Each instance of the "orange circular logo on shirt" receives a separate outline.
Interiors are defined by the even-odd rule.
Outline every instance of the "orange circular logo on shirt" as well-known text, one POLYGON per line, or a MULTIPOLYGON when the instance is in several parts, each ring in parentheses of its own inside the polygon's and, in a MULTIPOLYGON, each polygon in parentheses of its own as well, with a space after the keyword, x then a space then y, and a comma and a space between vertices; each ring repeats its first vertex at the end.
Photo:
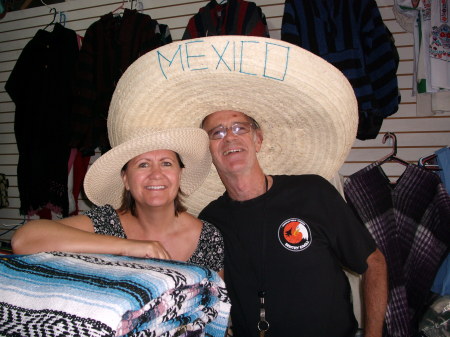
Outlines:
POLYGON ((309 247, 312 241, 310 228, 305 222, 300 219, 296 218, 292 218, 285 221, 280 225, 278 233, 280 243, 284 246, 283 247, 291 251, 301 251, 309 247))

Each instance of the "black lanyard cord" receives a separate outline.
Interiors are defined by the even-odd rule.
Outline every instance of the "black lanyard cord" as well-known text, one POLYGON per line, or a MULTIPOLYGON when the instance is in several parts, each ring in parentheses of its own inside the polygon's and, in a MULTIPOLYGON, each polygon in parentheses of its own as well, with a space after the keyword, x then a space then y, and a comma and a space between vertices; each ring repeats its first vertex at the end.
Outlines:
MULTIPOLYGON (((262 231, 262 243, 261 256, 260 267, 261 273, 260 278, 261 284, 259 292, 258 290, 258 295, 260 303, 260 319, 257 325, 257 327, 260 332, 260 336, 264 336, 265 332, 269 329, 269 323, 265 317, 265 297, 266 293, 265 288, 266 287, 265 280, 265 264, 266 242, 266 224, 267 218, 266 214, 265 199, 264 200, 264 209, 263 211, 264 215, 264 219, 262 228, 261 233, 262 231)), ((265 174, 265 194, 268 190, 268 179, 265 174)))

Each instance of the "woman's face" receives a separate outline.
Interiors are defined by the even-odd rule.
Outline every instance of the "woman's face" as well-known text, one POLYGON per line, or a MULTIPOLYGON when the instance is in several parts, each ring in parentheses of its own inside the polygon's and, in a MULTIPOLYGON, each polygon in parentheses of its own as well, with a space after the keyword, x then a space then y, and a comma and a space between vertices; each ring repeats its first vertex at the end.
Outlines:
POLYGON ((157 207, 173 205, 180 187, 181 169, 176 153, 170 150, 155 150, 140 155, 132 159, 127 163, 127 167, 122 177, 125 188, 129 190, 135 200, 137 206, 148 206, 157 207))

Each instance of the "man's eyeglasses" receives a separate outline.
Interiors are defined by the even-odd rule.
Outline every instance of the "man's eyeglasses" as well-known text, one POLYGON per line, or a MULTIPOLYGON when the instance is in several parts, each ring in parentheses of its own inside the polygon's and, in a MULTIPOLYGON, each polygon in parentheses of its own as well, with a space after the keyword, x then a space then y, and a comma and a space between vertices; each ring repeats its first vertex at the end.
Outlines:
POLYGON ((250 132, 251 128, 254 127, 254 123, 250 122, 234 122, 230 127, 226 127, 222 125, 220 125, 212 129, 207 132, 211 140, 215 140, 222 139, 227 135, 228 130, 231 130, 234 135, 242 135, 247 133, 250 132))

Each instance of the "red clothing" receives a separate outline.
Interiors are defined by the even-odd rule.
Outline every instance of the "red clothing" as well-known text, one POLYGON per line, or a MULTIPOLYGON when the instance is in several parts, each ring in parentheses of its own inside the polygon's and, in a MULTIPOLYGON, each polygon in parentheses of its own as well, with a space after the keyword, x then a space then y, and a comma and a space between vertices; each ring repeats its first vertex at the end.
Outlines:
POLYGON ((260 8, 255 3, 242 0, 230 0, 225 4, 221 5, 214 0, 212 0, 195 15, 190 19, 182 38, 183 40, 207 36, 226 35, 241 35, 269 37, 269 33, 265 16, 260 8))

